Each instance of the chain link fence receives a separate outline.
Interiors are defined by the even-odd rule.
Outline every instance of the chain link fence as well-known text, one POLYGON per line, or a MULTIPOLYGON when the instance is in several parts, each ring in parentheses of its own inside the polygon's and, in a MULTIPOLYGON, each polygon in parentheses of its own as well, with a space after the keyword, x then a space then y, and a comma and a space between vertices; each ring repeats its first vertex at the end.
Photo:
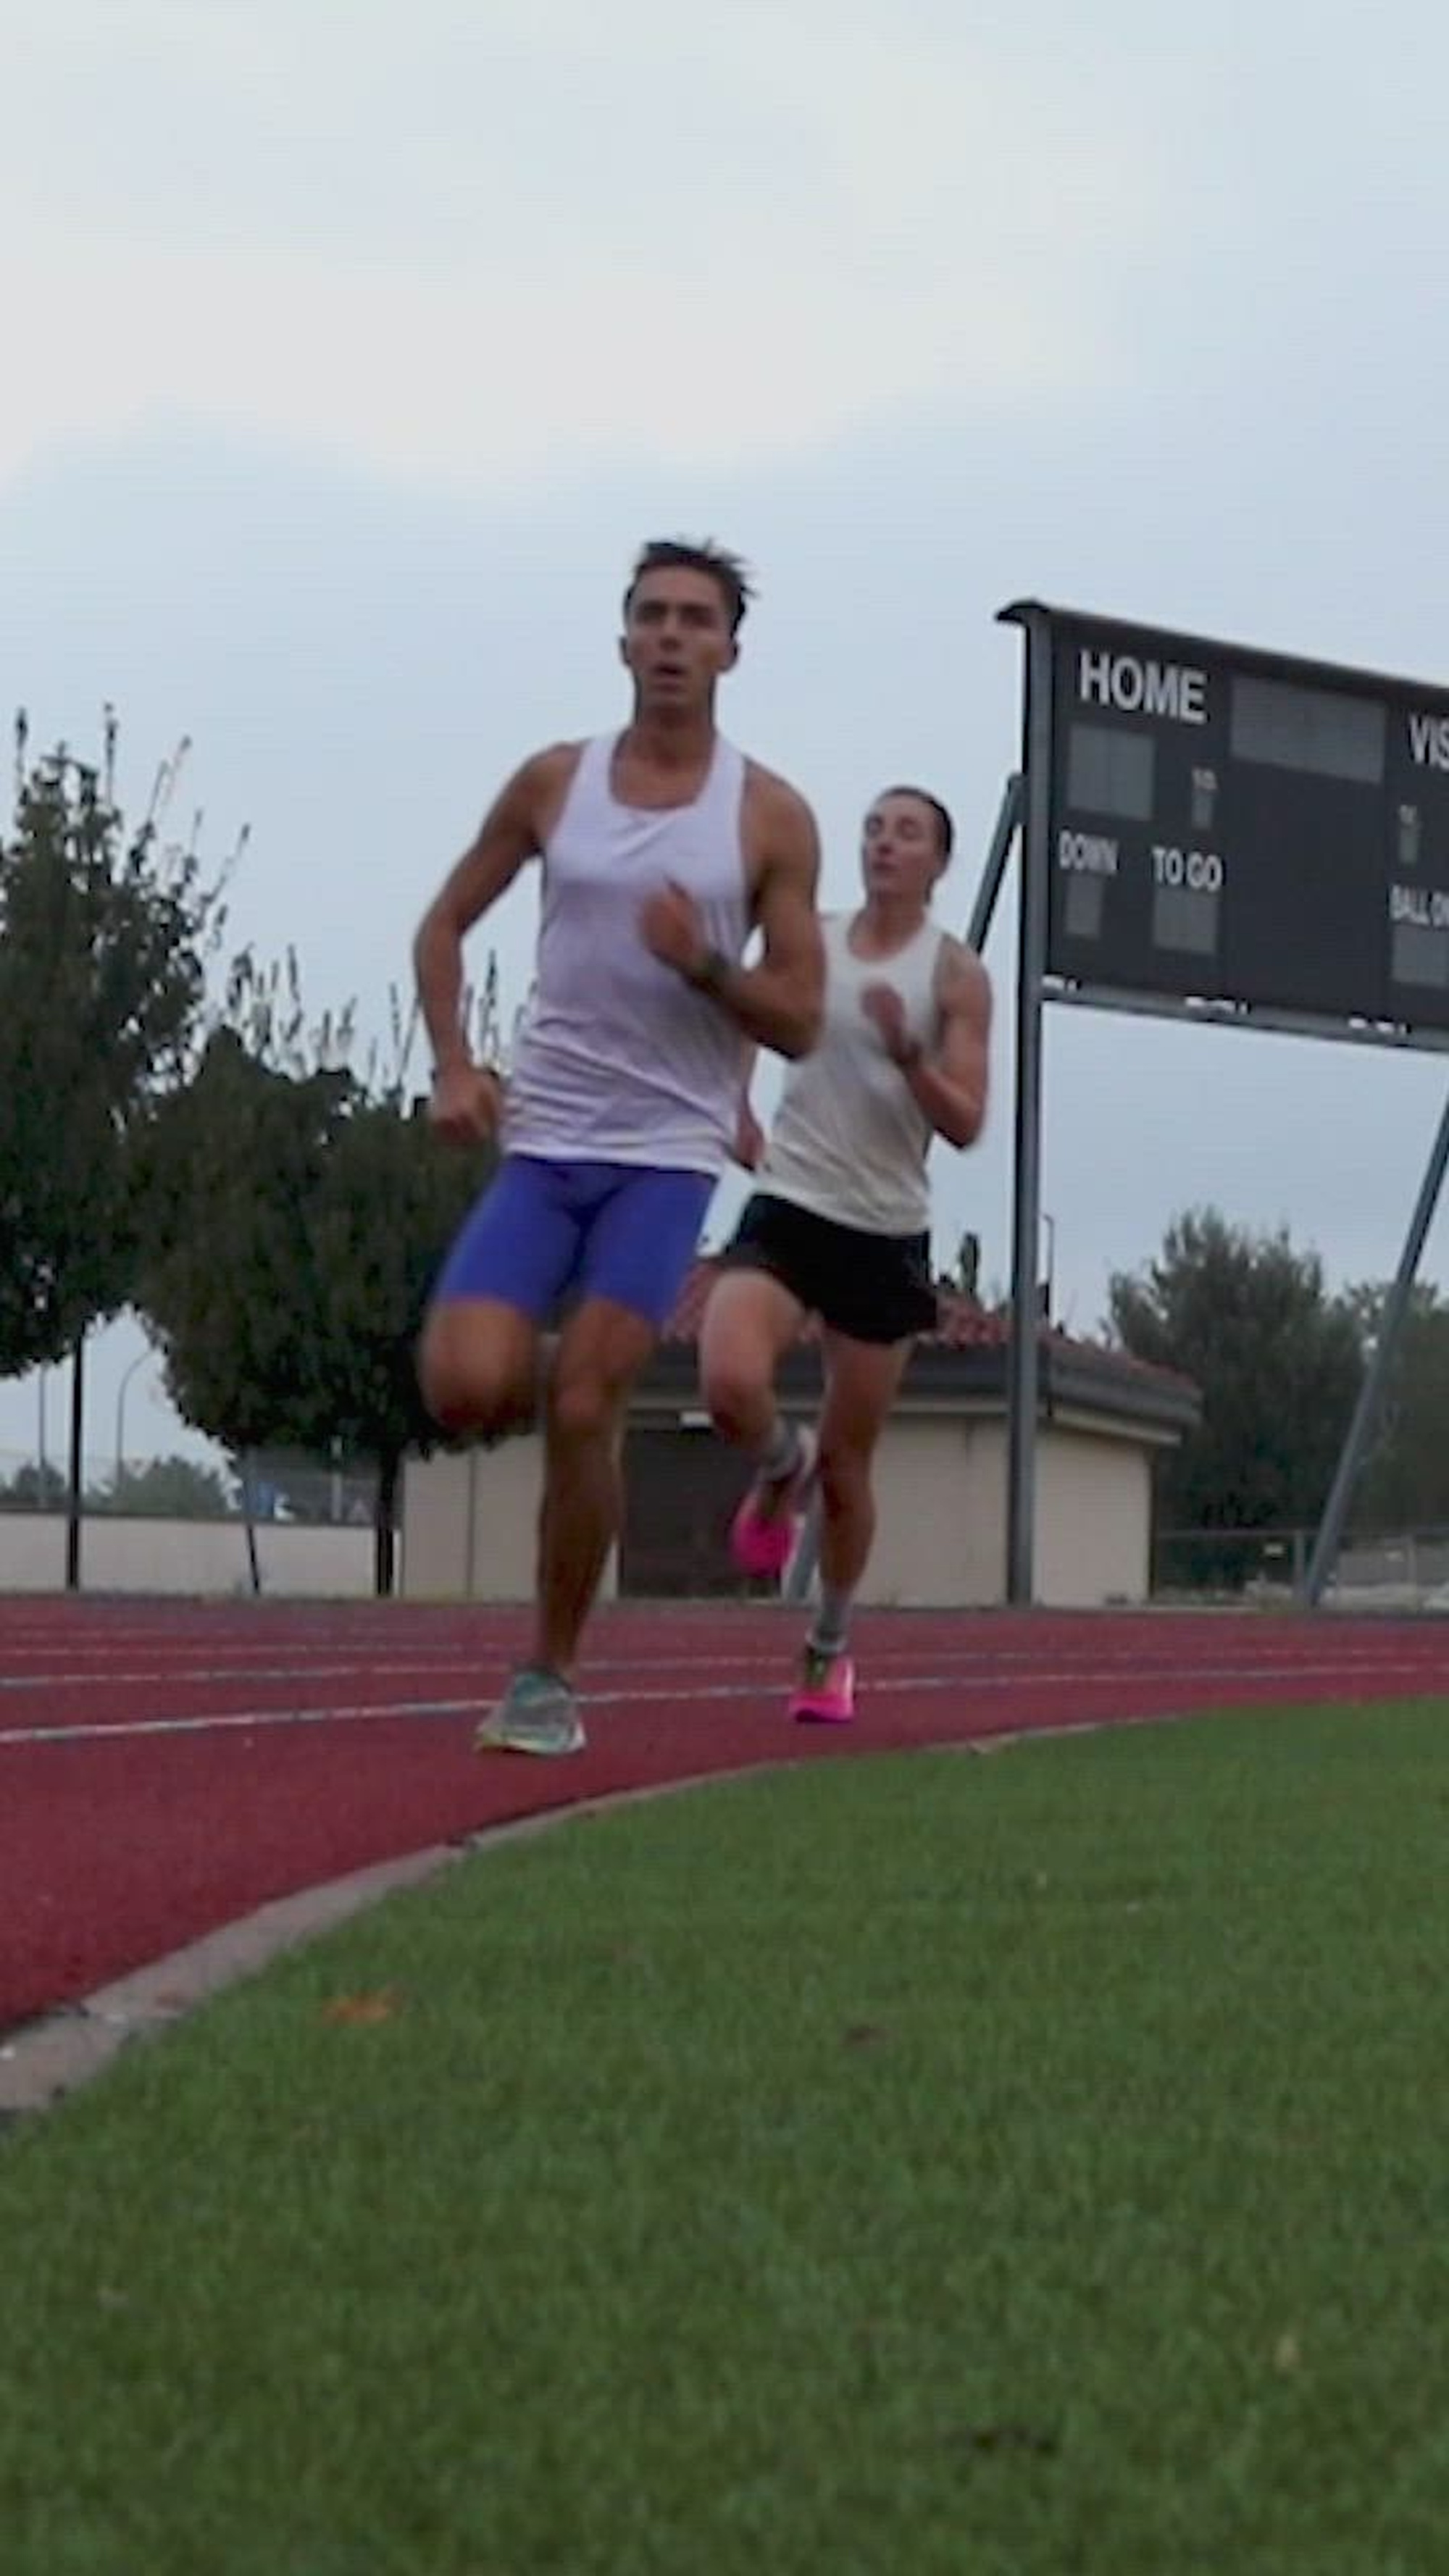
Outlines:
MULTIPOLYGON (((182 1457, 124 1458, 89 1452, 83 1462, 82 1482, 85 1514, 151 1519, 243 1520, 246 1516, 242 1463, 228 1459, 212 1464, 182 1457)), ((378 1479, 369 1465, 290 1453, 260 1453, 248 1462, 252 1516, 257 1522, 368 1528, 373 1520, 378 1479)), ((0 1448, 0 1514, 60 1515, 67 1509, 68 1471, 65 1459, 0 1448)))
MULTIPOLYGON (((1217 1529, 1164 1530, 1154 1539, 1152 1594, 1157 1603, 1219 1602, 1285 1608, 1301 1598, 1316 1533, 1312 1526, 1246 1532, 1217 1529)), ((1341 1548, 1324 1593, 1324 1607, 1367 1609, 1449 1610, 1449 1526, 1351 1535, 1341 1548)))

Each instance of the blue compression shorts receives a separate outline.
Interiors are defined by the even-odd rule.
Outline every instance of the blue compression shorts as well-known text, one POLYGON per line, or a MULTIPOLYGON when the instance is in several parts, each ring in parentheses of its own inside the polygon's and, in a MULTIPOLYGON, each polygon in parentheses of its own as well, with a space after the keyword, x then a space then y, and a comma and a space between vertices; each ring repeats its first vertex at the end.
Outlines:
POLYGON ((509 1155, 465 1221, 449 1253, 432 1296, 435 1304, 471 1299, 496 1299, 544 1325, 570 1292, 617 1303, 661 1330, 671 1315, 688 1272, 715 1184, 712 1176, 692 1171, 509 1155))

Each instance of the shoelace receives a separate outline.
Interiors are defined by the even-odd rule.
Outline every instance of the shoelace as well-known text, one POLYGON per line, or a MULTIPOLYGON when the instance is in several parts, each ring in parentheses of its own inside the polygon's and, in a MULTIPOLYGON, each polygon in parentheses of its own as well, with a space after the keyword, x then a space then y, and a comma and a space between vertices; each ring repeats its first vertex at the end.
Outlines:
POLYGON ((805 1649, 806 1679, 813 1684, 825 1679, 834 1663, 845 1651, 844 1644, 823 1646, 810 1642, 805 1649))

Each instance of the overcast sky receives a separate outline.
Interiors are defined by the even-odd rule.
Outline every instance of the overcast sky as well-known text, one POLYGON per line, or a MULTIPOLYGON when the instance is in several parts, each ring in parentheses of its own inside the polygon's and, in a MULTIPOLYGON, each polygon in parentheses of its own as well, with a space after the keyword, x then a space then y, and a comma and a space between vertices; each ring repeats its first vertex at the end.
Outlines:
MULTIPOLYGON (((349 999, 380 1029, 421 907, 502 775, 538 743, 618 722, 617 596, 635 545, 651 533, 710 533, 747 553, 761 588, 722 707, 728 731, 810 794, 825 832, 827 901, 851 899, 859 812, 878 785, 915 776, 947 798, 961 827, 947 916, 964 923, 1019 728, 1019 641, 994 612, 1025 594, 1443 681, 1449 526, 1446 412, 1449 22, 1434 0, 1381 8, 1276 0, 1187 12, 1140 0, 772 0, 683 12, 644 0, 310 0, 0 0, 0 266, 7 366, 0 415, 0 708, 27 707, 34 745, 95 742, 103 700, 121 712, 123 793, 134 808, 181 734, 193 742, 178 801, 218 861, 250 824, 231 924, 265 954, 295 944, 316 1010, 349 999)), ((1110 1271, 1146 1262, 1175 1212, 1206 1201, 1321 1250, 1334 1281, 1392 1271, 1449 1077, 1436 1058, 1052 1012, 1047 1036, 1044 1203, 1053 1218, 1058 1313, 1080 1332, 1100 1324, 1110 1271)), ((981 1147, 936 1161, 939 1253, 976 1227, 990 1283, 1009 1271, 1012 922, 1005 908, 986 952, 998 992, 995 1108, 981 1147)), ((126 1401, 128 1452, 188 1445, 141 1366, 126 1401)), ((112 1446, 119 1375, 143 1346, 122 1326, 98 1350, 92 1446, 112 1446)), ((496 919, 505 992, 523 995, 536 898, 516 889, 496 919)), ((0 1450, 34 1450, 35 1386, 0 1388, 0 1450)))

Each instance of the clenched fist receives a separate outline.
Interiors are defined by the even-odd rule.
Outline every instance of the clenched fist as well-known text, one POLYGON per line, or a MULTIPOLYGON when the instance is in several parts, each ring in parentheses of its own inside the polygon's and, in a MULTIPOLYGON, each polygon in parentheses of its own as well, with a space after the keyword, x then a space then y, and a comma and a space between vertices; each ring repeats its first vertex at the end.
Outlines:
POLYGON ((888 983, 878 982, 863 988, 860 997, 860 1008, 877 1030, 887 1053, 897 1062, 909 1051, 910 1042, 904 1002, 898 991, 888 983))
POLYGON ((473 1146, 491 1141, 497 1133, 502 1116, 503 1090, 497 1074, 471 1063, 459 1063, 437 1069, 434 1076, 428 1114, 431 1125, 448 1142, 473 1146))
POLYGON ((701 972, 710 954, 710 945, 698 904, 686 889, 672 880, 645 899, 640 911, 640 932, 647 947, 660 962, 690 980, 701 972))

